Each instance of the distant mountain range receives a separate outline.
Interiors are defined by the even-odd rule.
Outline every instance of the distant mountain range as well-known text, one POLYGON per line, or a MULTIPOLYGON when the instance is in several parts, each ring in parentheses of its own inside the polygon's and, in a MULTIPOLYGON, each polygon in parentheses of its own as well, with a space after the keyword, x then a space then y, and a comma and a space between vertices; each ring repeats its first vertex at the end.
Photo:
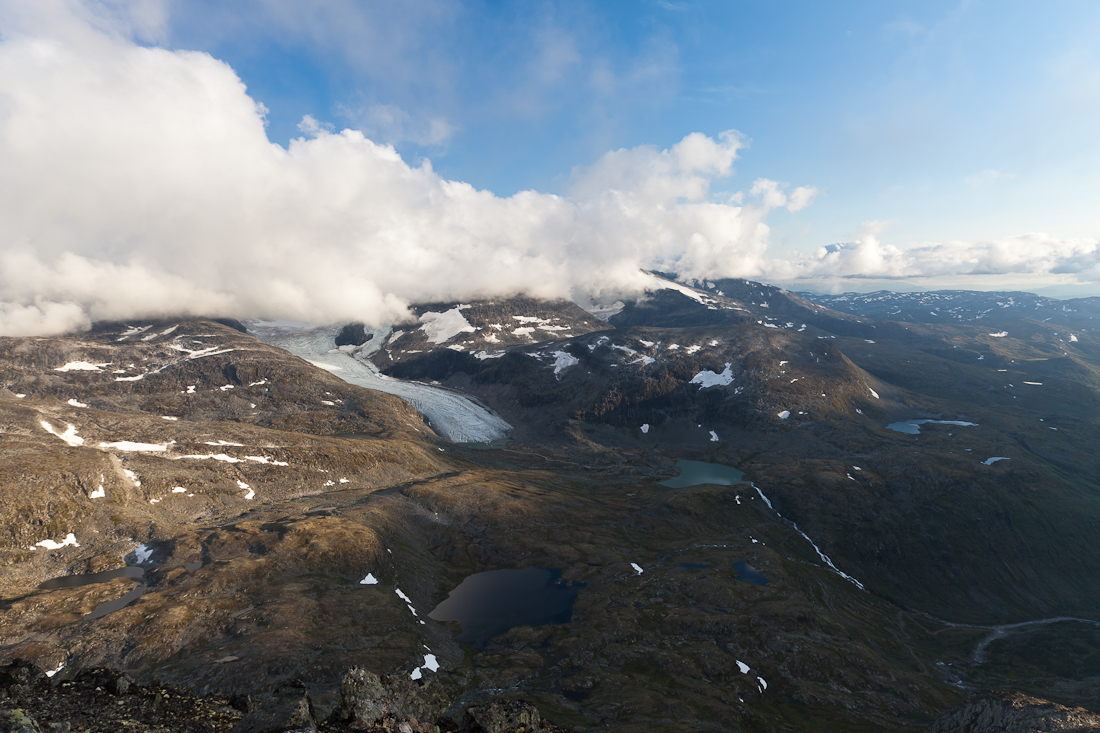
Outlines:
POLYGON ((958 290, 944 290, 927 292, 900 292, 880 291, 869 293, 847 293, 832 295, 807 292, 797 293, 802 297, 833 309, 869 318, 917 323, 964 323, 983 322, 990 323, 1012 318, 1027 318, 1045 322, 1071 324, 1081 326, 1100 325, 1100 296, 1060 300, 1020 291, 991 292, 958 290))

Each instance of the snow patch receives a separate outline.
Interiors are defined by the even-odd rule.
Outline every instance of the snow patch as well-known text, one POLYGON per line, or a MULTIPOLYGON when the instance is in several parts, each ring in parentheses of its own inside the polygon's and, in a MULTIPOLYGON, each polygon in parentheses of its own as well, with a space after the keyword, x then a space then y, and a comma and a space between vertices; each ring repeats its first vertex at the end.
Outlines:
POLYGON ((746 675, 751 670, 750 666, 744 663, 739 660, 735 660, 741 673, 746 675))
POLYGON ((140 334, 146 331, 152 327, 150 324, 146 326, 138 327, 128 327, 128 329, 120 334, 120 337, 115 341, 122 341, 132 336, 140 334))
POLYGON ((734 378, 732 372, 732 363, 727 362, 724 369, 720 374, 709 370, 705 370, 698 373, 691 379, 689 383, 694 384, 699 384, 701 389, 716 386, 725 386, 731 384, 734 378))
POLYGON ((93 490, 89 495, 89 498, 93 499, 98 498, 105 498, 105 492, 104 488, 101 484, 97 489, 93 490))
POLYGON ((711 430, 713 431, 710 431, 710 441, 713 442, 719 442, 719 438, 715 431, 711 430))
POLYGON ((990 465, 995 462, 1005 460, 1010 460, 1010 457, 992 457, 982 462, 985 465, 990 465))
POLYGON ((1000 331, 1002 332, 992 333, 987 334, 992 337, 1002 338, 1007 336, 1008 335, 1007 331, 1000 331))
POLYGON ((555 361, 553 367, 555 375, 567 368, 575 365, 579 363, 578 359, 572 355, 564 351, 555 351, 553 354, 555 361))
POLYGON ((246 483, 240 480, 237 480, 237 483, 240 489, 249 491, 244 498, 247 500, 251 500, 254 498, 255 494, 254 490, 246 483))
POLYGON ((36 547, 42 547, 48 550, 54 550, 62 548, 69 545, 79 547, 79 545, 74 534, 69 532, 61 543, 50 539, 43 540, 35 544, 36 547))
POLYGON ((378 584, 379 581, 369 572, 364 579, 360 581, 360 584, 365 585, 373 585, 378 584))
POLYGON ((89 406, 88 404, 77 401, 75 398, 70 398, 67 402, 68 405, 75 407, 84 408, 88 408, 89 406))
POLYGON ((880 397, 878 393, 874 390, 869 387, 868 388, 869 390, 871 395, 876 399, 880 399, 880 397))
POLYGON ((57 437, 73 447, 84 445, 84 439, 77 435, 77 430, 72 424, 68 425, 65 432, 59 432, 53 428, 51 424, 45 421, 40 421, 41 426, 49 433, 57 437))
POLYGON ((785 410, 778 413, 777 414, 778 417, 783 420, 787 420, 790 416, 790 410, 785 410))
POLYGON ((650 428, 649 424, 643 424, 640 428, 640 429, 643 434, 647 434, 650 428))
POLYGON ((461 333, 472 333, 476 330, 465 318, 461 313, 462 306, 458 306, 442 313, 432 312, 425 312, 419 319, 423 325, 418 329, 425 333, 428 341, 433 344, 441 344, 461 333))
POLYGON ((61 367, 55 368, 54 371, 64 372, 77 371, 93 371, 98 372, 102 371, 101 366, 105 366, 108 364, 98 365, 85 361, 73 361, 75 362, 70 362, 61 367))
POLYGON ((631 565, 638 575, 639 575, 643 574, 644 570, 641 566, 636 563, 632 562, 631 565))

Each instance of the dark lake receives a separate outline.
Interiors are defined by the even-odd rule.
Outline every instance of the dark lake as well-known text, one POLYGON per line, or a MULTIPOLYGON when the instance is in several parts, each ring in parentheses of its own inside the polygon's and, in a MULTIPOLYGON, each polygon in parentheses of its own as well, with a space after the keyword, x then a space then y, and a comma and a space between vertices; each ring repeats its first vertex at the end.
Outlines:
POLYGON ((769 583, 769 580, 754 568, 743 561, 739 561, 732 564, 733 569, 737 572, 737 580, 756 585, 765 585, 769 583))
POLYGON ((742 483, 744 473, 734 468, 719 464, 698 461, 680 460, 676 465, 680 472, 678 476, 658 483, 671 488, 685 488, 703 484, 726 485, 733 485, 742 483))
POLYGON ((139 567, 127 567, 96 573, 57 577, 46 581, 38 587, 43 590, 52 590, 79 587, 96 583, 105 582, 119 577, 140 578, 144 576, 144 570, 139 567))
POLYGON ((428 616, 437 621, 458 621, 463 628, 456 640, 484 648, 489 640, 515 627, 567 623, 571 620, 574 602, 585 583, 566 584, 560 580, 562 573, 560 569, 533 567, 520 570, 505 569, 484 572, 467 576, 428 616))
POLYGON ((905 421, 892 423, 886 426, 888 429, 907 434, 916 435, 920 433, 920 426, 927 423, 952 425, 959 426, 978 426, 973 422, 927 419, 914 419, 905 421))

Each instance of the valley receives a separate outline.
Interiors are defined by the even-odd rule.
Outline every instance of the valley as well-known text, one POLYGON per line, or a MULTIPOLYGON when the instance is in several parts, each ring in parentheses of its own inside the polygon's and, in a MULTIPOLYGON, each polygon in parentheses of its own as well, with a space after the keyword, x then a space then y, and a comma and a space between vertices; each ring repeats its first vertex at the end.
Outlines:
POLYGON ((777 288, 737 279, 686 285, 655 275, 645 297, 588 311, 568 302, 524 298, 417 306, 414 321, 378 330, 196 319, 109 323, 61 338, 0 338, 0 664, 26 657, 59 681, 98 666, 125 672, 141 685, 180 685, 199 695, 267 699, 274 689, 300 680, 324 729, 340 730, 341 678, 354 666, 439 691, 435 714, 458 722, 470 706, 504 698, 530 701, 558 727, 623 731, 924 730, 945 712, 990 688, 1096 708, 1100 493, 1097 458, 1100 344, 1083 323, 989 313, 981 319, 923 323, 841 311, 777 288), (569 592, 546 624, 518 616, 479 635, 437 610, 456 589, 488 572, 533 570, 530 593, 569 592), (683 460, 717 465, 702 481, 677 481, 683 460), (76 586, 56 579, 128 568, 142 570, 76 586))

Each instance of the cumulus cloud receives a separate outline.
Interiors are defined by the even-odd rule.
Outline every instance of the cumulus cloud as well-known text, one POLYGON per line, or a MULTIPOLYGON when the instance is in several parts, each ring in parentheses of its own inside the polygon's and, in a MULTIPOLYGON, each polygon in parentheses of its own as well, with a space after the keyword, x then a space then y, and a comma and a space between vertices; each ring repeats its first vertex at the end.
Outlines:
MULTIPOLYGON (((575 168, 565 196, 526 191, 505 198, 438 175, 428 160, 410 166, 391 145, 307 116, 298 127, 303 135, 284 148, 267 140, 264 107, 253 100, 231 67, 205 53, 169 50, 149 44, 161 30, 163 4, 45 0, 34 4, 0 2, 0 252, 0 335, 46 334, 85 328, 92 320, 203 315, 385 323, 407 317, 409 303, 526 294, 538 297, 613 298, 637 292, 647 284, 642 267, 673 271, 686 281, 735 276, 790 281, 818 278, 902 278, 965 274, 1072 273, 1079 279, 1100 280, 1097 240, 1062 240, 1036 233, 985 243, 929 243, 903 248, 881 242, 882 223, 870 222, 854 240, 788 261, 767 258, 769 212, 802 210, 818 195, 817 189, 757 178, 747 192, 716 197, 713 182, 731 175, 746 142, 735 130, 712 136, 694 132, 665 150, 650 146, 610 151, 587 167, 575 168)), ((416 124, 399 107, 366 109, 375 137, 445 143, 452 130, 445 120, 416 124)))
POLYGON ((1100 281, 1100 239, 1061 239, 1042 233, 1029 233, 987 242, 956 241, 914 244, 903 248, 881 242, 880 236, 887 226, 887 222, 871 221, 864 224, 860 233, 853 241, 821 247, 811 256, 790 262, 773 261, 764 266, 769 275, 782 279, 801 278, 864 278, 887 279, 931 278, 963 275, 976 276, 1009 275, 1073 275, 1079 281, 1100 281))
POLYGON ((84 327, 90 320, 212 314, 324 321, 355 319, 376 323, 402 318, 409 303, 525 293, 546 297, 613 296, 641 288, 640 266, 669 268, 687 278, 750 275, 760 272, 769 231, 763 219, 774 206, 803 206, 811 195, 765 191, 716 203, 708 197, 711 181, 731 174, 743 139, 733 130, 712 138, 695 132, 667 150, 645 147, 610 152, 586 169, 576 171, 567 197, 525 191, 506 198, 436 175, 429 161, 409 166, 390 146, 307 117, 300 128, 304 135, 283 148, 266 139, 263 106, 254 101, 230 66, 206 54, 139 45, 123 33, 106 31, 59 1, 49 23, 19 21, 0 44, 0 334, 49 333, 84 327), (64 38, 45 29, 64 27, 64 38))
POLYGON ((769 208, 785 207, 792 212, 796 212, 808 206, 820 192, 815 186, 803 186, 795 188, 789 195, 782 190, 783 185, 775 181, 761 178, 756 180, 750 192, 761 197, 765 205, 769 208))

